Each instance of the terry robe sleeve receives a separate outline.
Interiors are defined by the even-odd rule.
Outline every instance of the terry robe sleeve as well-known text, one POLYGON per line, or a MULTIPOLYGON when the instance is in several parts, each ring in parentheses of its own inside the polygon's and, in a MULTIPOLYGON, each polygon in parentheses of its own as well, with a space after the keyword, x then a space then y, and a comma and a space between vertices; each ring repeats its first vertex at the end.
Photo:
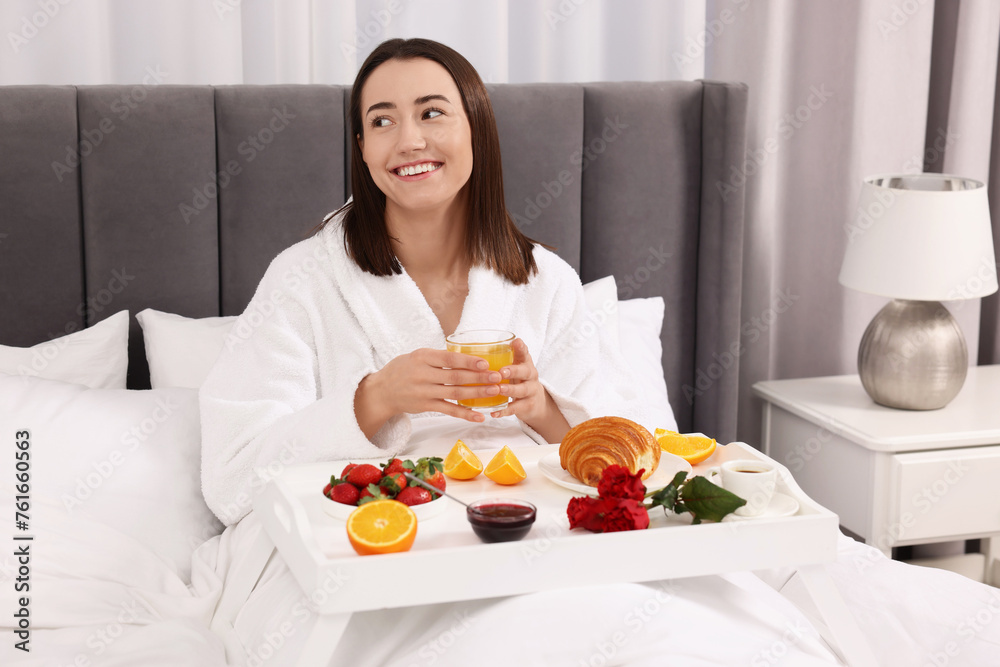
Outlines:
POLYGON ((362 378, 378 369, 364 334, 350 312, 324 263, 329 261, 325 244, 317 236, 285 251, 273 261, 249 305, 234 325, 220 357, 199 392, 202 414, 202 486, 208 505, 226 525, 234 523, 250 511, 254 490, 288 465, 346 458, 381 457, 401 450, 409 435, 409 418, 400 416, 389 421, 370 443, 361 430, 354 413, 354 394, 362 378))

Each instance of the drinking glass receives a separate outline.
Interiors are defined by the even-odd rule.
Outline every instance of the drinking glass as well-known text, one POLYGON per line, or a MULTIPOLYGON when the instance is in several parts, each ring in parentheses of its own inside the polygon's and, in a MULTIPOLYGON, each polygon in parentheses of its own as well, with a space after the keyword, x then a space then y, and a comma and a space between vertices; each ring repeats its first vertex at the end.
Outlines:
MULTIPOLYGON (((509 331, 482 329, 457 332, 446 338, 447 350, 464 354, 480 357, 488 362, 490 371, 498 371, 503 367, 513 364, 513 352, 512 345, 515 335, 509 331)), ((507 405, 510 399, 506 396, 499 395, 484 397, 458 400, 459 405, 483 411, 494 411, 507 405)), ((499 384, 508 384, 509 380, 503 378, 499 384)), ((482 384, 471 384, 463 386, 482 386, 482 384)))

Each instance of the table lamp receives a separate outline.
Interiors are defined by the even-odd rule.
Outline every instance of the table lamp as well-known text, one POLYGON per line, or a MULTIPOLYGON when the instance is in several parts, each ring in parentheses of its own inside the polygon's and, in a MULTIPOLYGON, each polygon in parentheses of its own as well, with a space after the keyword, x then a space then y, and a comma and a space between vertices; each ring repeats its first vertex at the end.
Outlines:
POLYGON ((838 282, 849 288, 894 299, 875 316, 862 337, 858 355, 858 367, 862 385, 875 402, 888 407, 915 410, 932 410, 944 407, 957 395, 965 380, 968 364, 967 345, 957 321, 940 301, 979 298, 997 291, 998 285, 987 193, 982 182, 957 176, 941 174, 887 174, 864 179, 854 225, 848 228, 849 239, 838 282))

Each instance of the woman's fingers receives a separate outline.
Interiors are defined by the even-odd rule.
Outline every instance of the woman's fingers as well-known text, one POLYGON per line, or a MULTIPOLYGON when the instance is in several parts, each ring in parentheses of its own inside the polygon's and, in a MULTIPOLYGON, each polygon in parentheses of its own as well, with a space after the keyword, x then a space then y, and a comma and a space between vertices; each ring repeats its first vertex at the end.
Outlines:
POLYGON ((480 398, 492 397, 501 394, 501 385, 495 384, 477 384, 475 385, 453 385, 446 388, 446 399, 455 400, 466 400, 480 398))
POLYGON ((505 379, 510 380, 512 383, 532 380, 537 378, 537 374, 532 359, 525 343, 521 339, 517 338, 512 342, 513 353, 513 364, 500 369, 501 376, 505 379))
POLYGON ((435 402, 431 410, 439 413, 473 422, 483 422, 485 419, 485 415, 471 409, 443 400, 435 402))
POLYGON ((502 379, 501 374, 496 371, 474 371, 458 369, 434 369, 430 374, 430 381, 436 384, 447 385, 483 385, 487 384, 496 385, 500 383, 502 379))
POLYGON ((489 366, 485 360, 477 356, 442 350, 437 350, 424 348, 416 351, 414 354, 420 353, 419 359, 429 365, 440 368, 462 369, 483 371, 488 370, 489 366))

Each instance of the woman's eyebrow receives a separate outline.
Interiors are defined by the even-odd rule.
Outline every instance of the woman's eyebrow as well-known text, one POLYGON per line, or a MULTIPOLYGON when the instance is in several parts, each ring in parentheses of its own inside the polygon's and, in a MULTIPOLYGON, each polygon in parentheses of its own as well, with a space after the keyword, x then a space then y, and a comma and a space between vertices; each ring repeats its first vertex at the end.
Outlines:
MULTIPOLYGON (((450 100, 446 96, 439 94, 430 94, 417 98, 414 102, 415 105, 421 105, 433 100, 440 100, 445 102, 451 104, 450 100)), ((396 105, 391 102, 379 102, 370 106, 366 112, 366 115, 375 110, 388 109, 395 109, 396 105)))
POLYGON ((370 106, 367 111, 365 115, 370 114, 373 110, 387 109, 396 109, 396 104, 389 102, 379 102, 370 106))
POLYGON ((429 101, 434 100, 441 100, 447 103, 451 104, 447 97, 443 95, 439 94, 431 94, 420 97, 415 100, 415 105, 420 105, 424 104, 429 101))

